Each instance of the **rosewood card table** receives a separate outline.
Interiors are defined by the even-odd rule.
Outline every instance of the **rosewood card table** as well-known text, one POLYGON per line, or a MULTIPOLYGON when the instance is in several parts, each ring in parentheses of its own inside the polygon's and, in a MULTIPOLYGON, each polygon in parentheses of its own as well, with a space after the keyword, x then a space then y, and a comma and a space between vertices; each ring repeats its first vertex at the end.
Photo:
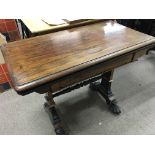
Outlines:
POLYGON ((41 93, 46 93, 45 100, 46 98, 45 108, 49 113, 52 119, 56 134, 66 134, 66 131, 63 127, 62 122, 57 112, 53 98, 60 95, 81 87, 90 84, 90 89, 97 91, 104 97, 110 111, 116 115, 121 113, 121 111, 117 104, 117 102, 111 90, 112 77, 114 69, 118 67, 137 60, 140 56, 144 55, 147 51, 155 46, 155 38, 131 29, 109 20, 95 23, 48 34, 6 44, 1 47, 9 72, 9 74, 12 80, 13 86, 17 93, 21 95, 26 95, 33 92, 41 93), (101 80, 101 82, 95 82, 101 80))

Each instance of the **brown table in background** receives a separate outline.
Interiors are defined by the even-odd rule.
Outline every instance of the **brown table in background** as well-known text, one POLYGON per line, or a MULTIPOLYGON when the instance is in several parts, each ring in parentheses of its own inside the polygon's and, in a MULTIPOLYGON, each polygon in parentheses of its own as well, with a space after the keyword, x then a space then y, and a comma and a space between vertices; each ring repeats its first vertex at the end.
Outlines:
POLYGON ((14 88, 18 94, 25 95, 33 92, 42 93, 46 93, 46 100, 45 107, 52 116, 53 124, 55 128, 56 134, 65 134, 65 131, 59 116, 58 116, 53 98, 60 95, 89 84, 91 89, 98 91, 105 99, 111 112, 115 114, 120 114, 120 108, 116 105, 117 102, 111 90, 112 77, 114 69, 118 67, 136 60, 147 52, 151 48, 155 45, 155 38, 151 36, 144 34, 123 26, 113 21, 105 21, 103 22, 95 23, 84 26, 78 27, 49 34, 32 38, 10 43, 7 44, 2 47, 2 51, 13 83, 14 88), (101 82, 96 83, 96 81, 100 79, 101 79, 101 82))
POLYGON ((27 38, 41 35, 62 30, 71 29, 69 28, 77 27, 90 24, 98 22, 103 21, 103 19, 86 19, 78 20, 74 22, 69 23, 65 23, 57 25, 50 25, 43 21, 44 20, 38 19, 21 19, 18 21, 20 21, 22 29, 22 32, 23 38, 27 38))

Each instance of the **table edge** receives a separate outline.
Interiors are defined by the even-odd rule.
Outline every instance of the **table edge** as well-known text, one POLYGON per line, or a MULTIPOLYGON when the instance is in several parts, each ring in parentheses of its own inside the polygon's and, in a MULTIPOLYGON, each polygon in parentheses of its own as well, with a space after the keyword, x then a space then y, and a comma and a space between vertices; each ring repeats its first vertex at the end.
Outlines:
MULTIPOLYGON (((41 85, 55 80, 63 77, 64 76, 65 76, 78 71, 97 64, 103 62, 107 60, 115 57, 118 56, 122 55, 128 52, 130 52, 137 49, 144 47, 148 45, 155 44, 155 39, 153 36, 152 38, 148 40, 137 44, 126 48, 124 49, 119 50, 105 56, 104 56, 94 59, 91 60, 81 64, 65 70, 59 72, 54 74, 48 75, 42 78, 37 79, 31 82, 21 84, 17 81, 15 81, 14 77, 11 76, 11 80, 13 81, 13 85, 14 89, 18 92, 21 92, 30 89, 34 88, 41 85)), ((9 66, 8 67, 9 72, 12 76, 12 72, 9 66)), ((5 54, 3 47, 2 46, 2 52, 4 56, 5 54)), ((7 64, 7 59, 6 62, 7 64)), ((5 59, 5 56, 4 57, 5 59)))

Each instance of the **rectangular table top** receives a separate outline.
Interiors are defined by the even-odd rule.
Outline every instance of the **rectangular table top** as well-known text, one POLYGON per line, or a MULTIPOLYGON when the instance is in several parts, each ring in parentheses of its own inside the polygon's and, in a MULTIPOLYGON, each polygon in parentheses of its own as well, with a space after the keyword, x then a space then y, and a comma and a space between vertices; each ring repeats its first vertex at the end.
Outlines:
POLYGON ((45 35, 31 38, 6 44, 7 45, 2 46, 2 51, 6 62, 8 67, 9 73, 13 82, 14 87, 17 91, 21 91, 32 87, 38 86, 45 83, 62 77, 69 74, 112 58, 131 51, 132 50, 148 45, 155 42, 155 38, 151 36, 144 34, 121 25, 113 21, 107 21, 103 22, 61 31, 45 35))

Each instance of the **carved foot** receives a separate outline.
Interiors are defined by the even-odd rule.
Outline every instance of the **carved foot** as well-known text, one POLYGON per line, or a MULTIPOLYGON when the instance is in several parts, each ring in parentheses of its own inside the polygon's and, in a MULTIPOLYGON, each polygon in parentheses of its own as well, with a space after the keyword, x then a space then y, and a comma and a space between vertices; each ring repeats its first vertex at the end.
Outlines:
POLYGON ((56 135, 65 135, 66 134, 62 124, 61 121, 61 120, 56 110, 55 106, 49 107, 48 103, 45 103, 44 105, 44 109, 48 112, 51 120, 54 127, 54 128, 56 135))
POLYGON ((55 131, 56 135, 66 135, 65 130, 64 131, 63 127, 59 127, 55 128, 55 131))
POLYGON ((114 97, 114 96, 111 91, 108 93, 107 92, 104 87, 104 86, 99 83, 100 82, 94 82, 96 83, 91 83, 89 87, 91 87, 89 88, 95 91, 98 91, 106 101, 107 105, 108 103, 109 109, 113 114, 119 115, 121 112, 121 111, 118 105, 117 106, 117 102, 115 98, 114 97))
POLYGON ((109 105, 109 110, 114 114, 118 115, 122 112, 121 111, 119 107, 116 103, 116 100, 112 101, 109 105))

